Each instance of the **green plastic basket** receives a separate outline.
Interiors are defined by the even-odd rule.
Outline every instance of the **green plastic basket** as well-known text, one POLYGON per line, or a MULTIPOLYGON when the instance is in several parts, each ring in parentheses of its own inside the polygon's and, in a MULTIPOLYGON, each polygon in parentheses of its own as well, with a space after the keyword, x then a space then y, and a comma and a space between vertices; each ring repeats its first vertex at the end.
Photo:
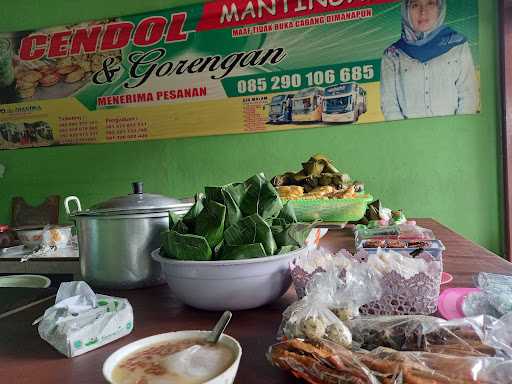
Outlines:
POLYGON ((368 204, 373 201, 373 196, 366 194, 365 197, 337 199, 311 200, 291 200, 283 199, 283 202, 288 202, 294 208, 297 219, 304 222, 311 222, 319 220, 329 222, 338 222, 359 221, 364 215, 368 204))

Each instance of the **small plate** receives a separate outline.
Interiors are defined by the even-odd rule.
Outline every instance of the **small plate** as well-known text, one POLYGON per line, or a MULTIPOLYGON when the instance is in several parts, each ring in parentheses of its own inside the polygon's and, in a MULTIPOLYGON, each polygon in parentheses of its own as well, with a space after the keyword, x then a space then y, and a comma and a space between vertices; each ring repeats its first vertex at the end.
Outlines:
POLYGON ((466 317, 465 316, 462 306, 465 299, 470 293, 481 292, 480 288, 446 288, 439 297, 438 302, 438 311, 445 319, 449 320, 454 319, 466 317))
POLYGON ((0 276, 0 288, 8 287, 10 288, 14 287, 37 288, 46 288, 50 286, 51 280, 45 276, 39 275, 11 275, 7 276, 0 276))

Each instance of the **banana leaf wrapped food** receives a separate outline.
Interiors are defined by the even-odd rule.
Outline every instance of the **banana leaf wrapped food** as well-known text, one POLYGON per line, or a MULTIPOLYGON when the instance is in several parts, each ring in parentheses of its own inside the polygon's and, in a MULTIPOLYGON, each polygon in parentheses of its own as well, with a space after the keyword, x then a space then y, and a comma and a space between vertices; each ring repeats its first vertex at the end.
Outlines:
POLYGON ((181 260, 190 260, 199 261, 243 259, 270 256, 292 251, 302 247, 310 230, 310 224, 299 223, 292 207, 281 201, 275 188, 262 174, 257 174, 241 183, 233 183, 223 186, 205 187, 205 194, 198 194, 194 206, 181 218, 170 212, 169 229, 161 234, 162 256, 181 260))
POLYGON ((338 170, 326 156, 318 154, 313 156, 307 161, 302 163, 302 169, 297 172, 287 172, 272 178, 272 183, 277 189, 281 198, 296 199, 314 199, 319 197, 328 198, 356 198, 358 193, 364 193, 364 184, 359 181, 352 181, 349 175, 338 170), (296 193, 289 197, 287 186, 297 186, 303 188, 302 194, 296 193), (327 190, 319 191, 318 187, 330 187, 333 189, 327 190))

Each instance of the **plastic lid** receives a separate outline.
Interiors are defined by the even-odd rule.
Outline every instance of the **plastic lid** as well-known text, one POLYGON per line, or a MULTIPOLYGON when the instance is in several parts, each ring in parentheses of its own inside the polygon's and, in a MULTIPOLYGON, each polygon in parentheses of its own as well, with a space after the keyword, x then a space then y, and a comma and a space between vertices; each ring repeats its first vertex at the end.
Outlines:
POLYGON ((89 209, 83 212, 83 214, 91 215, 118 214, 143 213, 161 212, 178 208, 182 205, 190 206, 192 204, 185 204, 177 199, 167 197, 162 195, 145 193, 143 191, 143 182, 132 182, 133 193, 125 196, 115 197, 106 201, 96 204, 89 209))

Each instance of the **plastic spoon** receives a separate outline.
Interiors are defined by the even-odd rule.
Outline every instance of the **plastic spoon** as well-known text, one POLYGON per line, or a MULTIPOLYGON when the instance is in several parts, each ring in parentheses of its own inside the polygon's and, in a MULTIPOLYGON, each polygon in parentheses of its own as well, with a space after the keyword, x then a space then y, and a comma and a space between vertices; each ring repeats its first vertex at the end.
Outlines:
POLYGON ((206 339, 207 342, 215 344, 219 339, 222 334, 226 328, 230 320, 231 320, 232 314, 230 311, 225 311, 212 330, 206 339))

